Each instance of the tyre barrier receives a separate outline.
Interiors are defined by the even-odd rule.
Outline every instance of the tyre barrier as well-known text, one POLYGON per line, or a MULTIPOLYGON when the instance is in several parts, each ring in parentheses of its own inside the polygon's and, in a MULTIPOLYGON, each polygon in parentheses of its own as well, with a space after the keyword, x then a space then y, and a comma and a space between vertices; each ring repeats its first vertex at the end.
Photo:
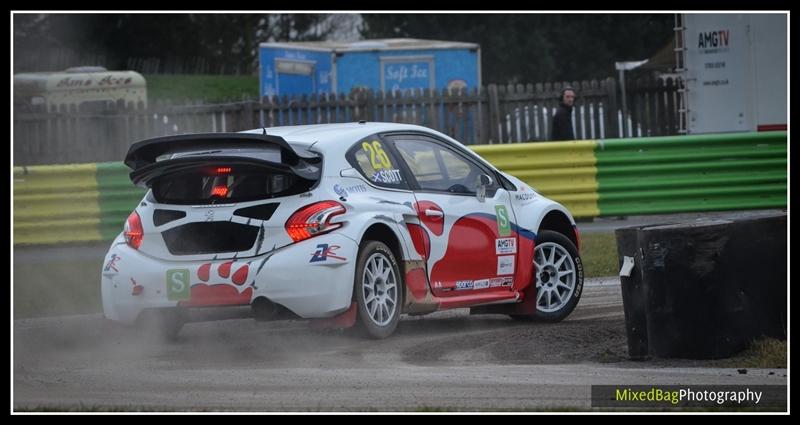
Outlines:
POLYGON ((787 322, 787 213, 761 212, 745 212, 728 215, 721 219, 703 219, 688 223, 667 224, 618 229, 616 234, 629 355, 632 360, 646 359, 650 356, 698 359, 711 359, 729 357, 746 348, 750 341, 760 336, 785 338, 787 322))

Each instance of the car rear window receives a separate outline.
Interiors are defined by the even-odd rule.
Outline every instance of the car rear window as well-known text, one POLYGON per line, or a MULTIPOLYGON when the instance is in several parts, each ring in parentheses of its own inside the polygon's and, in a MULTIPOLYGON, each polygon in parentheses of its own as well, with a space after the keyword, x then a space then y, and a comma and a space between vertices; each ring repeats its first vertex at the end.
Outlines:
POLYGON ((210 166, 162 176, 155 180, 152 185, 153 196, 157 202, 169 204, 216 204, 244 202, 298 194, 309 190, 315 181, 303 179, 292 174, 282 173, 259 167, 236 166, 232 167, 222 166, 210 166))
POLYGON ((358 142, 350 149, 346 155, 348 162, 357 169, 372 183, 378 186, 399 189, 408 189, 408 184, 402 172, 399 167, 399 162, 393 154, 391 150, 387 148, 377 136, 370 136, 358 142))

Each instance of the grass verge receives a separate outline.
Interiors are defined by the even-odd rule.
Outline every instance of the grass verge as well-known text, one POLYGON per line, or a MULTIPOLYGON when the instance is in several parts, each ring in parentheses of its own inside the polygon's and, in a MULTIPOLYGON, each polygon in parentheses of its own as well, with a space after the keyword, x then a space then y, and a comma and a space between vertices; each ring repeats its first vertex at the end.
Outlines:
POLYGON ((583 233, 581 236, 581 245, 580 252, 586 278, 595 277, 613 276, 618 275, 619 271, 616 241, 614 233, 583 233))
POLYGON ((245 98, 252 99, 258 98, 259 82, 257 76, 226 76, 204 75, 157 75, 149 74, 144 76, 147 84, 149 102, 166 101, 177 103, 201 101, 205 103, 220 103, 234 101, 240 101, 245 98))
POLYGON ((96 313, 101 312, 100 286, 100 273, 103 257, 91 260, 65 261, 43 261, 32 263, 14 263, 14 318, 96 313))

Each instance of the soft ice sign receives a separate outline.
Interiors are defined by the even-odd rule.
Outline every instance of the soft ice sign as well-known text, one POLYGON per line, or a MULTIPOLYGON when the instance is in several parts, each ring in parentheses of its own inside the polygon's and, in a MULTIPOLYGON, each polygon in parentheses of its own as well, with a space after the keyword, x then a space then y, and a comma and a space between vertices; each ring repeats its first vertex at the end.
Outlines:
POLYGON ((430 88, 431 64, 427 61, 419 62, 387 63, 384 67, 384 89, 393 91, 407 89, 430 88))

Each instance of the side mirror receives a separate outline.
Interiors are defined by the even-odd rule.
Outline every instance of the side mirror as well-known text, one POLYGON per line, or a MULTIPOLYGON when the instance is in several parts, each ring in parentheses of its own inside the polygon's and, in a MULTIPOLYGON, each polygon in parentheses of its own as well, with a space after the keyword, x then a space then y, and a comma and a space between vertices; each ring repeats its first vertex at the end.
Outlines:
POLYGON ((476 190, 476 196, 480 203, 485 201, 486 188, 492 185, 493 181, 491 177, 485 174, 481 174, 478 179, 478 182, 476 190))

